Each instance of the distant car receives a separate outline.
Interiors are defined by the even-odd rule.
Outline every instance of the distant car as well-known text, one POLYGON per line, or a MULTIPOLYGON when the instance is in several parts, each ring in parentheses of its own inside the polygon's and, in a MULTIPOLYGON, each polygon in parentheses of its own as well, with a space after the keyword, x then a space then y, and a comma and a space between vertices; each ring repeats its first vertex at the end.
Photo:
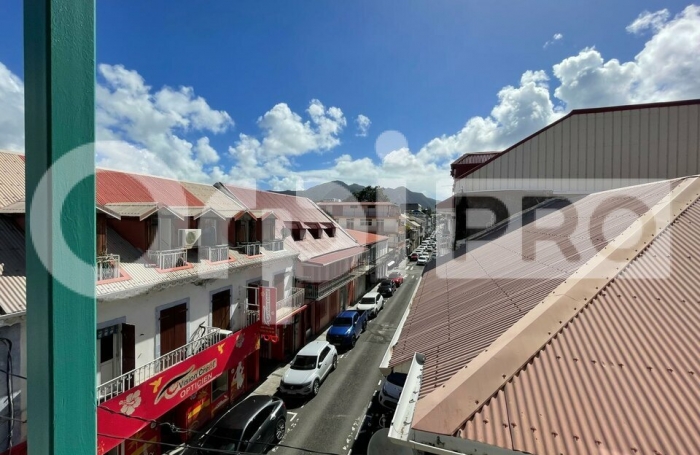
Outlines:
POLYGON ((193 445, 197 448, 188 454, 205 455, 224 452, 229 453, 265 453, 272 446, 278 443, 285 436, 287 411, 283 401, 277 397, 262 395, 256 395, 247 397, 228 411, 197 441, 193 445))
POLYGON ((430 258, 429 256, 424 254, 419 257, 417 261, 417 265, 426 265, 430 258))
POLYGON ((388 375, 383 384, 377 399, 381 405, 389 409, 395 409, 399 399, 406 380, 407 374, 403 373, 392 372, 388 375))
POLYGON ((413 252, 409 257, 410 260, 413 261, 417 261, 419 257, 419 253, 415 252, 413 252))
POLYGON ((387 278, 383 278, 380 282, 379 287, 378 285, 377 292, 383 297, 389 297, 393 296, 393 295, 396 290, 396 285, 393 280, 387 278))
POLYGON ((401 286, 402 285, 404 281, 404 277, 398 272, 391 272, 388 278, 392 280, 396 286, 397 288, 401 286))
POLYGON ((302 348, 295 357, 290 367, 284 375, 280 383, 279 389, 280 393, 290 395, 310 395, 315 396, 318 394, 321 382, 337 367, 337 350, 333 345, 326 341, 313 341, 302 348))

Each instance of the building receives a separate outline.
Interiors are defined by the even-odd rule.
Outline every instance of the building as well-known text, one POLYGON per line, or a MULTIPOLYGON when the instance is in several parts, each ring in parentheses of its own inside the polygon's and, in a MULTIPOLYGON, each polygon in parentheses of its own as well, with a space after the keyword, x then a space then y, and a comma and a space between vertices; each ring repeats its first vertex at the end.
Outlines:
POLYGON ((549 198, 560 196, 568 197, 659 180, 676 178, 700 173, 700 141, 698 137, 700 126, 700 100, 684 101, 573 110, 567 115, 499 153, 484 155, 465 154, 452 164, 456 215, 456 238, 460 241, 492 224, 500 222, 549 198), (472 209, 484 209, 492 213, 492 217, 484 219, 472 209), (468 210, 473 214, 470 220, 467 216, 468 210))
POLYGON ((382 372, 399 371, 408 374, 388 436, 392 442, 425 453, 549 454, 554 453, 696 453, 700 448, 696 411, 700 404, 696 379, 700 361, 694 353, 700 349, 700 311, 695 284, 700 270, 693 262, 700 253, 696 240, 700 234, 700 177, 689 177, 594 193, 549 203, 557 212, 520 221, 518 229, 501 228, 479 245, 466 246, 459 256, 428 270, 381 364, 382 372))
POLYGON ((405 257, 406 241, 405 222, 402 218, 398 205, 390 202, 321 202, 317 205, 327 213, 342 226, 346 229, 356 230, 388 237, 389 241, 389 254, 392 260, 397 263, 405 257))
POLYGON ((358 288, 358 294, 362 295, 376 283, 381 278, 388 276, 388 270, 396 266, 396 262, 392 260, 389 254, 388 241, 387 237, 361 231, 347 229, 346 232, 352 236, 356 242, 366 248, 365 256, 362 261, 365 272, 365 282, 364 289, 358 288))
POLYGON ((294 327, 299 327, 296 331, 296 346, 301 347, 305 342, 306 338, 323 330, 339 312, 362 296, 357 290, 363 286, 365 272, 363 267, 367 249, 361 245, 316 204, 307 198, 292 196, 240 187, 233 185, 217 183, 215 186, 235 201, 251 209, 254 216, 262 217, 261 210, 272 210, 275 214, 274 234, 283 240, 285 248, 298 254, 298 260, 294 272, 296 287, 305 289, 306 304, 301 314, 295 315, 294 327))

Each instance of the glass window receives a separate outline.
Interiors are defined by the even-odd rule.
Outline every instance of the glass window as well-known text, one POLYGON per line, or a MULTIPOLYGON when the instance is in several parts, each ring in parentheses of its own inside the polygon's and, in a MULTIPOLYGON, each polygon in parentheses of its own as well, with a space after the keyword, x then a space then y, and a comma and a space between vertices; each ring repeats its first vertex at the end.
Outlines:
POLYGON ((103 363, 110 360, 114 359, 114 345, 113 336, 111 333, 110 335, 104 336, 100 340, 100 362, 103 363))
POLYGON ((319 357, 319 361, 322 362, 328 354, 330 352, 330 348, 328 347, 327 347, 323 349, 319 357))
POLYGON ((228 386, 228 371, 225 371, 222 375, 216 378, 212 383, 212 401, 217 399, 227 392, 228 386))
POLYGON ((341 327, 344 326, 351 326, 352 324, 352 319, 347 317, 340 317, 335 319, 334 325, 341 327))
POLYGON ((295 358, 291 366, 292 369, 301 370, 310 370, 315 368, 316 364, 316 360, 317 360, 315 356, 303 356, 297 355, 295 358))

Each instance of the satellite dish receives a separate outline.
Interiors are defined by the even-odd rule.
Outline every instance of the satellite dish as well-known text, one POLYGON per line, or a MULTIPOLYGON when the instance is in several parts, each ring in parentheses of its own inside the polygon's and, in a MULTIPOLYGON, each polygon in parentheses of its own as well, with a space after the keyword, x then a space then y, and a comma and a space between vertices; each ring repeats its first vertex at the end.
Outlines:
POLYGON ((374 433, 370 440, 367 451, 367 455, 413 455, 413 450, 409 447, 397 444, 389 440, 388 436, 389 432, 389 428, 383 428, 374 433))

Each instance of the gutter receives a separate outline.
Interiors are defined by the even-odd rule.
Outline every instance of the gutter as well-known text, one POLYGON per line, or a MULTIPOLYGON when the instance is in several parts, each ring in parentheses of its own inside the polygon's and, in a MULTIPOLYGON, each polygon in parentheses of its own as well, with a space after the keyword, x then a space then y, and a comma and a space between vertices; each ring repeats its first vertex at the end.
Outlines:
POLYGON ((412 303, 419 288, 422 281, 422 273, 418 280, 418 282, 415 288, 408 305, 384 355, 380 364, 379 368, 382 375, 386 376, 392 372, 393 368, 389 367, 389 364, 393 355, 393 347, 397 344, 410 311, 412 303))

